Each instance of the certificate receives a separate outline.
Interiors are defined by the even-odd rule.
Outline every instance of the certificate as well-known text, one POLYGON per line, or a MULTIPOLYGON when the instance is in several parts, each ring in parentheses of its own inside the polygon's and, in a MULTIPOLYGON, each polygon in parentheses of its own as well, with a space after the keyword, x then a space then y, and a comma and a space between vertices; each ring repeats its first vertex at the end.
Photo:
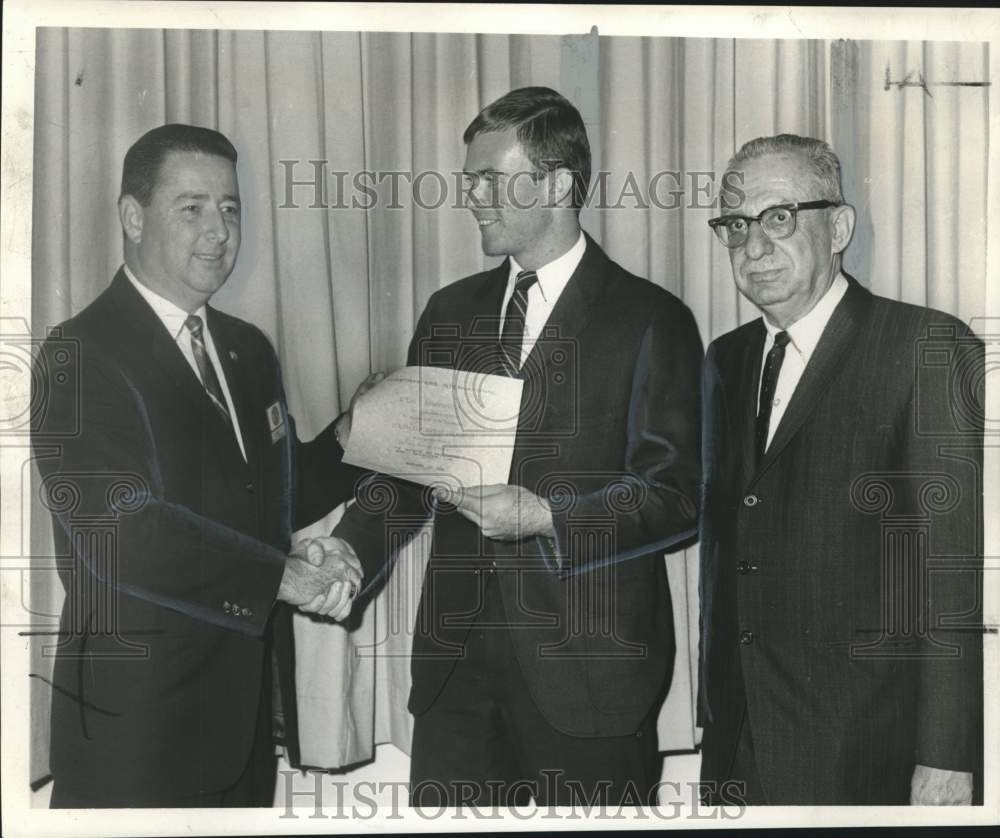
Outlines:
POLYGON ((466 487, 508 483, 520 407, 523 381, 517 378, 433 367, 407 367, 394 372, 358 400, 354 408, 351 431, 344 459, 347 463, 425 485, 431 485, 457 492, 466 487))

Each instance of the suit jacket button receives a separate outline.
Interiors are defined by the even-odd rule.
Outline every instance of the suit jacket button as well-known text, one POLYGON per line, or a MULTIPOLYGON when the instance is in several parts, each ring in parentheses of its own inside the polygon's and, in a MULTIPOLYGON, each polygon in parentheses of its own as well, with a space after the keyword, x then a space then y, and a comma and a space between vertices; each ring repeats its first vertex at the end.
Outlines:
POLYGON ((753 643, 754 637, 753 631, 745 630, 740 633, 740 644, 745 646, 753 643))
POLYGON ((248 493, 254 493, 255 489, 255 485, 253 481, 246 482, 245 488, 248 493))
POLYGON ((473 572, 474 572, 474 574, 478 576, 481 575, 481 571, 479 568, 475 568, 473 572))
POLYGON ((757 505, 761 500, 755 495, 751 494, 744 497, 743 504, 747 507, 753 507, 757 505))

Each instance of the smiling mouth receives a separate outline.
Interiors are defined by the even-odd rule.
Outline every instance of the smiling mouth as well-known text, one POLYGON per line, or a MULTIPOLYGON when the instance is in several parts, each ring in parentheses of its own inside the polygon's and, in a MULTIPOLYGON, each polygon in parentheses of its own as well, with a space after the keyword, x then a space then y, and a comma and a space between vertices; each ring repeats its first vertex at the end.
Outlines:
POLYGON ((483 229, 496 223, 497 223, 497 219, 477 219, 477 223, 480 229, 483 229))
POLYGON ((221 262, 223 258, 223 254, 214 255, 206 254, 195 254, 195 257, 199 260, 211 263, 216 263, 221 262))

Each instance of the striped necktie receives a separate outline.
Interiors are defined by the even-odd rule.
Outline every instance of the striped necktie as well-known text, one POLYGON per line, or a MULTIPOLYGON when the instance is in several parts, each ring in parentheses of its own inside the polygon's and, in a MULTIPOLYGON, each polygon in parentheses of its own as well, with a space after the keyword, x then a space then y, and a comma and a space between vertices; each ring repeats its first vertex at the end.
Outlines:
POLYGON ((214 406, 228 425, 232 428, 232 419, 215 368, 207 352, 204 340, 202 319, 197 315, 192 314, 187 317, 184 325, 191 333, 191 346, 203 385, 214 406))
POLYGON ((509 375, 517 376, 520 370, 522 349, 528 302, 527 296, 529 290, 538 280, 537 273, 533 271, 521 271, 517 276, 514 292, 507 306, 500 341, 504 365, 509 375))

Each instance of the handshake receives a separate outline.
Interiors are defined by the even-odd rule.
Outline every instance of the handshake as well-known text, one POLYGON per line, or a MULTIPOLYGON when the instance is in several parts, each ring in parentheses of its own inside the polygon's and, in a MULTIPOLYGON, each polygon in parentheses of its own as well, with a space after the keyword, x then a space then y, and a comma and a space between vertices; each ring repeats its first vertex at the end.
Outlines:
POLYGON ((304 612, 313 613, 340 621, 350 614, 354 596, 360 591, 363 574, 361 564, 351 546, 343 540, 333 537, 303 539, 295 544, 287 559, 277 598, 297 607, 304 612))

